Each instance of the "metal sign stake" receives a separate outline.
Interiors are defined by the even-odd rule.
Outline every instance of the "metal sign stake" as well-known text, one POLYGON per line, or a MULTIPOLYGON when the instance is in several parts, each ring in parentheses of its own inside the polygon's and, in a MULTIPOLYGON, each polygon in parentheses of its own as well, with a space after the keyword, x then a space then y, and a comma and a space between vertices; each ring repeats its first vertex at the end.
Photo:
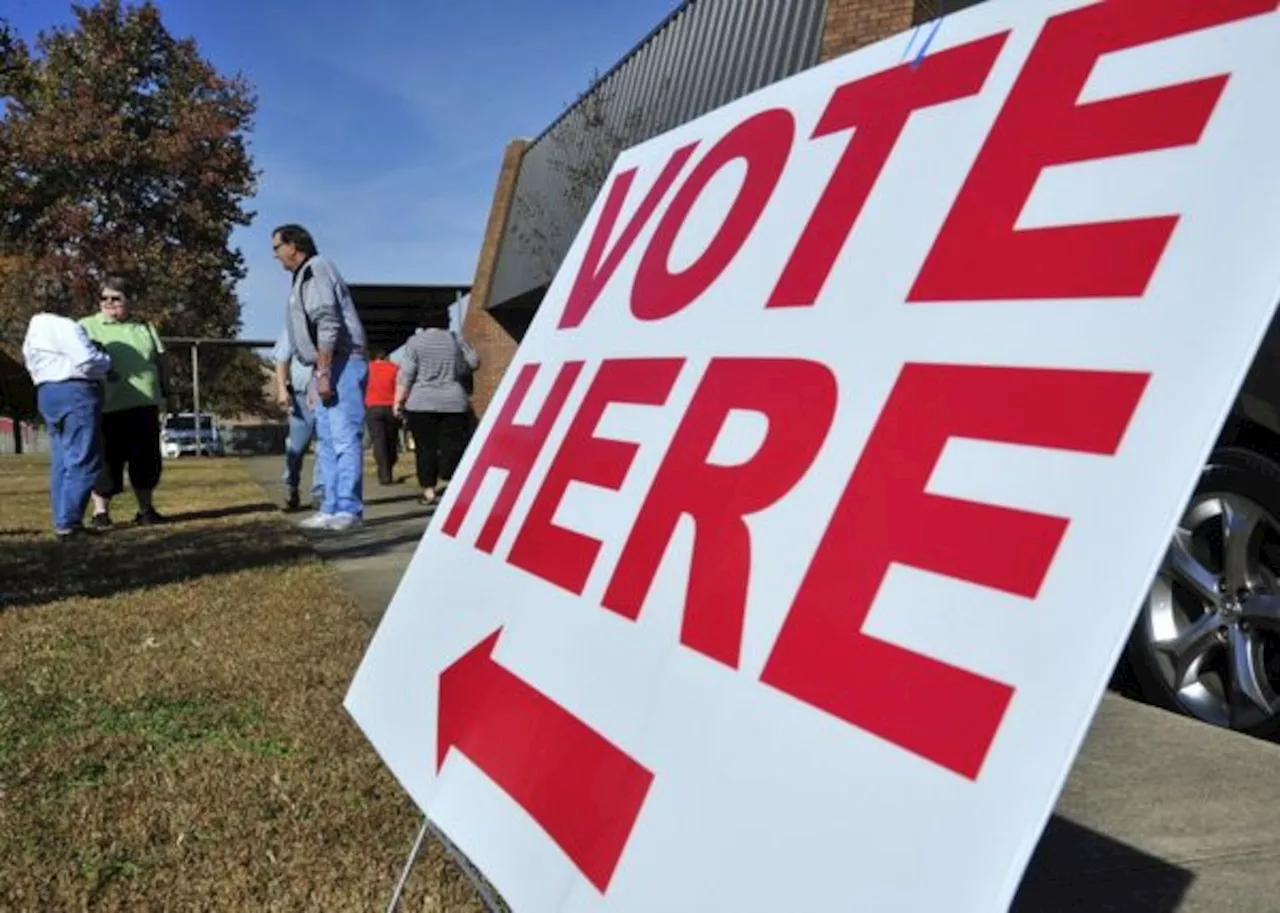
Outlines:
POLYGON ((431 825, 429 819, 424 816, 423 822, 417 834, 386 909, 386 913, 396 913, 400 908, 408 878, 429 837, 434 836, 445 851, 462 870, 477 892, 488 913, 507 913, 507 908, 494 894, 465 856, 440 832, 431 825))

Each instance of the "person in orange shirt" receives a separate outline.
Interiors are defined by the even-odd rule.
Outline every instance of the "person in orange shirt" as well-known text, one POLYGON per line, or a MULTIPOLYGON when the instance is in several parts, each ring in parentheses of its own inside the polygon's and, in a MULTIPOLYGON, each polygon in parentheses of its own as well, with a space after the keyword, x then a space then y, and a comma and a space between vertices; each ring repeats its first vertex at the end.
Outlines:
POLYGON ((398 457, 399 420, 394 413, 395 392, 398 367, 388 359, 385 351, 373 351, 369 366, 369 375, 366 393, 366 421, 372 443, 379 481, 383 485, 394 484, 393 470, 398 457))

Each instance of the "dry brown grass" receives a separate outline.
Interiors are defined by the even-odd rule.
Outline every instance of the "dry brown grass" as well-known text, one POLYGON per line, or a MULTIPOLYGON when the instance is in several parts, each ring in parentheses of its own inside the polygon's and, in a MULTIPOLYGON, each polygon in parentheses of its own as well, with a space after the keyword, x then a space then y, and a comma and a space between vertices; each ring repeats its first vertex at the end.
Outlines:
MULTIPOLYGON (((331 570, 318 562, 235 460, 185 461, 169 468, 156 502, 174 521, 161 527, 124 529, 77 543, 57 544, 49 539, 45 467, 35 459, 0 457, 0 909, 18 911, 107 910, 382 910, 418 825, 418 815, 340 706, 368 633, 331 570)), ((482 909, 469 884, 434 844, 410 882, 405 910, 468 913, 482 909)), ((132 515, 127 494, 119 515, 132 515)))

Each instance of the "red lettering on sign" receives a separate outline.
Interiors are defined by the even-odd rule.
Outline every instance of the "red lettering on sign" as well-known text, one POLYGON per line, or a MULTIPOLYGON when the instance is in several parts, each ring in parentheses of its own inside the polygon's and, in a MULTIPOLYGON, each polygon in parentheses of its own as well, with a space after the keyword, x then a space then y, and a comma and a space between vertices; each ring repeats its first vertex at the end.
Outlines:
POLYGON ((659 320, 677 313, 703 294, 731 263, 755 227, 783 173, 796 134, 793 114, 781 108, 764 111, 744 121, 724 136, 696 166, 665 212, 637 269, 630 302, 634 316, 643 320, 659 320), (746 162, 747 172, 732 206, 709 245, 692 265, 677 273, 670 272, 669 259, 674 243, 692 208, 709 183, 722 169, 739 158, 746 162))
POLYGON ((813 461, 831 424, 837 399, 836 378, 826 366, 807 360, 713 359, 677 431, 638 516, 603 599, 603 605, 624 616, 636 620, 681 515, 689 515, 696 525, 681 640, 685 645, 732 667, 737 667, 751 562, 750 532, 743 518, 773 505, 797 484, 813 461), (766 416, 769 430, 751 459, 736 465, 710 463, 713 448, 731 411, 750 410, 766 416))
POLYGON ((918 67, 907 64, 843 85, 835 91, 814 131, 813 139, 853 129, 847 146, 780 279, 768 301, 768 307, 810 306, 815 302, 835 262, 912 115, 919 110, 979 94, 1006 41, 1008 32, 927 56, 918 67))
POLYGON ((604 360, 570 427, 509 553, 507 561, 553 584, 580 595, 600 550, 599 540, 554 524, 555 514, 571 482, 581 482, 616 491, 621 488, 639 448, 635 443, 597 438, 594 432, 608 406, 614 403, 659 406, 665 403, 684 363, 683 359, 604 360))
POLYGON ((517 498, 583 366, 582 361, 563 364, 533 425, 517 425, 514 420, 539 369, 538 364, 526 364, 520 371, 465 480, 442 528, 445 535, 456 536, 488 471, 495 468, 505 469, 507 474, 499 494, 475 544, 477 549, 491 554, 500 537, 517 498))
POLYGON ((912 302, 1143 296, 1179 218, 1175 215, 1077 225, 1019 229, 1015 227, 1041 173, 1049 167, 1197 144, 1229 79, 1226 75, 1084 104, 1078 100, 1100 56, 1276 10, 1276 0, 1110 0, 1053 17, 1047 22, 970 173, 909 295, 912 302))
POLYGON ((1147 375, 1061 370, 910 364, 904 367, 820 543, 762 675, 763 682, 963 776, 976 779, 1014 691, 1012 687, 868 635, 862 629, 890 564, 899 563, 1030 598, 1036 597, 1069 522, 1065 519, 931 494, 924 490, 948 439, 953 437, 1114 455, 1145 388, 1147 375))
POLYGON ((649 220, 696 147, 696 142, 677 149, 666 163, 656 180, 606 256, 605 250, 636 175, 636 169, 630 169, 619 174, 612 183, 599 218, 595 225, 583 260, 569 292, 558 324, 561 329, 577 327, 581 323, 649 220))

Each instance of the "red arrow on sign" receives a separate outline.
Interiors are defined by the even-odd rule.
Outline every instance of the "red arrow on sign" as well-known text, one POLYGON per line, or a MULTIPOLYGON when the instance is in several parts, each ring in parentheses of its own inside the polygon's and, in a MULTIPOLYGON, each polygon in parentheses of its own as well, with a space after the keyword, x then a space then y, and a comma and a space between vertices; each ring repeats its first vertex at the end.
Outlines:
POLYGON ((492 653, 502 632, 501 627, 440 674, 437 764, 442 767, 451 748, 461 751, 535 819, 601 893, 605 892, 644 802, 654 774, 577 718, 493 660, 492 653))

